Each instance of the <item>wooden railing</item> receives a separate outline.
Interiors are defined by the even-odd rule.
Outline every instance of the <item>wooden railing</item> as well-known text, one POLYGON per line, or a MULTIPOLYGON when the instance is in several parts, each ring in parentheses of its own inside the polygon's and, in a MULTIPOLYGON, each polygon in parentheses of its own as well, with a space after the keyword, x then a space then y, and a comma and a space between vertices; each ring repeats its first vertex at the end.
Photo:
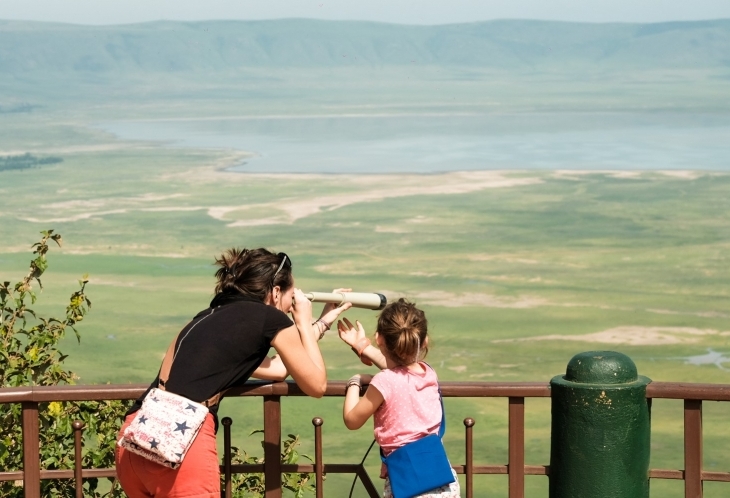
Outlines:
MULTIPOLYGON (((0 389, 0 403, 22 403, 23 455, 23 470, 0 472, 0 481, 24 481, 25 498, 40 498, 40 481, 44 479, 76 479, 77 496, 81 496, 81 481, 86 478, 115 477, 115 469, 82 469, 80 465, 82 424, 74 423, 76 467, 70 470, 45 470, 40 468, 38 403, 57 401, 122 400, 137 399, 145 390, 147 385, 105 385, 101 386, 65 386, 14 388, 0 389)), ((242 387, 230 390, 226 396, 259 396, 263 398, 264 418, 264 464, 230 464, 230 418, 221 420, 224 433, 224 462, 221 468, 226 483, 230 483, 232 473, 264 472, 267 498, 282 497, 281 474, 295 472, 315 472, 317 498, 324 497, 323 474, 346 473, 357 474, 371 498, 380 495, 362 464, 326 464, 322 458, 321 418, 313 418, 315 446, 314 464, 285 465, 281 463, 281 397, 305 395, 295 384, 290 382, 271 383, 251 382, 242 387)), ((509 498, 524 498, 525 475, 549 475, 549 465, 525 465, 524 434, 525 399, 550 397, 550 387, 545 383, 442 382, 441 387, 443 397, 494 398, 508 398, 508 464, 474 464, 472 437, 473 418, 465 418, 465 463, 453 466, 456 472, 465 476, 465 496, 472 498, 474 493, 473 476, 483 474, 508 474, 509 498)), ((703 481, 730 482, 730 472, 710 472, 703 470, 702 447, 702 401, 730 401, 730 385, 696 384, 653 382, 647 386, 647 399, 684 399, 684 470, 651 469, 648 476, 653 479, 683 479, 685 483, 685 497, 702 498, 703 481)), ((342 397, 345 389, 345 381, 330 381, 325 396, 342 397)), ((230 484, 226 491, 230 496, 230 484)))

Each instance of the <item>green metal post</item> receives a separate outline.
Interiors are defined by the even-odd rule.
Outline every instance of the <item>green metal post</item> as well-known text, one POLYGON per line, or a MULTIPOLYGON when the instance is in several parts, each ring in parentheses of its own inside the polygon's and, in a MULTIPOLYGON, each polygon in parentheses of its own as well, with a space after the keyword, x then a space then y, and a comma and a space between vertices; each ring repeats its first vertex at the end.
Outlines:
POLYGON ((634 362, 624 354, 608 351, 592 351, 576 355, 569 361, 565 376, 556 376, 551 380, 552 400, 552 423, 549 498, 649 498, 650 420, 650 405, 646 398, 646 386, 652 380, 638 375, 634 362))

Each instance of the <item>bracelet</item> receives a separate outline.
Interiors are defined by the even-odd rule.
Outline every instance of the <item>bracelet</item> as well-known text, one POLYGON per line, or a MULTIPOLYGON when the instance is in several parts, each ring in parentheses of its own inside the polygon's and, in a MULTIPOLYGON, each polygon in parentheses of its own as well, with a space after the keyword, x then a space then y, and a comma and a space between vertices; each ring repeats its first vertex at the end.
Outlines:
POLYGON ((363 353, 366 348, 371 345, 371 341, 367 338, 362 338, 351 348, 360 359, 363 364, 370 366, 374 363, 368 358, 363 356, 363 353))
POLYGON ((371 345, 371 341, 367 338, 363 338, 358 341, 353 348, 353 349, 356 353, 358 356, 362 356, 363 351, 369 346, 371 345))
POLYGON ((320 319, 316 319, 312 324, 313 326, 318 323, 319 323, 323 324, 322 325, 321 329, 318 325, 318 328, 320 328, 320 334, 317 340, 321 340, 324 336, 327 331, 330 330, 331 325, 327 324, 324 320, 320 319))
POLYGON ((346 389, 346 394, 349 390, 349 388, 353 386, 357 386, 359 391, 361 388, 361 383, 359 379, 352 379, 352 378, 347 382, 346 389))

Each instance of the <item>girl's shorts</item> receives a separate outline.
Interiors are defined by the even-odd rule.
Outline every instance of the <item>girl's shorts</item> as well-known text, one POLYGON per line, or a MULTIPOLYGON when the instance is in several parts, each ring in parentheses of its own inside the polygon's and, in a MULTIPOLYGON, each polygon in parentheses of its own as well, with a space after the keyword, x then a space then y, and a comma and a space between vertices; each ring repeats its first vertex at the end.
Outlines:
MULTIPOLYGON (((455 481, 447 485, 427 492, 414 498, 460 498, 460 485, 455 471, 452 468, 452 473, 455 479, 455 481)), ((386 476, 383 498, 393 498, 392 492, 389 479, 386 476)))

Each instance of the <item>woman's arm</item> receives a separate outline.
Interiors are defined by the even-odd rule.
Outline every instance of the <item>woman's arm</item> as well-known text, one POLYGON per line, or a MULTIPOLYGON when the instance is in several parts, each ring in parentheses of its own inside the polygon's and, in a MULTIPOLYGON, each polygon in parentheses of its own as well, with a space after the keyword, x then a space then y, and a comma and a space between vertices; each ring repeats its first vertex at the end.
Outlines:
POLYGON ((376 365, 381 370, 387 368, 386 359, 379 349, 371 345, 371 341, 367 337, 364 328, 360 322, 356 320, 356 325, 353 325, 346 317, 342 320, 338 321, 338 331, 340 338, 354 350, 361 359, 366 358, 376 365))
POLYGON ((289 374, 280 356, 274 355, 275 356, 265 358, 260 365, 254 372, 251 377, 262 380, 279 381, 285 380, 289 374))
POLYGON ((315 397, 322 397, 327 387, 326 367, 313 332, 311 316, 312 310, 311 302, 306 298, 300 289, 295 289, 292 311, 295 325, 282 330, 275 336, 271 343, 280 355, 286 369, 293 378, 306 394, 315 397))
MULTIPOLYGON (((279 354, 285 368, 302 390, 308 395, 318 398, 323 396, 327 387, 327 379, 323 361, 320 353, 318 361, 310 357, 311 348, 306 350, 302 340, 307 336, 307 340, 315 341, 311 334, 301 334, 295 325, 291 326, 278 332, 271 343, 279 354)), ((319 351, 315 343, 314 348, 319 351)))
POLYGON ((370 375, 356 375, 349 380, 343 409, 343 419, 345 424, 348 429, 353 430, 359 429, 371 417, 384 401, 382 394, 373 386, 369 386, 364 396, 360 398, 359 393, 361 382, 369 383, 372 378, 370 375))

